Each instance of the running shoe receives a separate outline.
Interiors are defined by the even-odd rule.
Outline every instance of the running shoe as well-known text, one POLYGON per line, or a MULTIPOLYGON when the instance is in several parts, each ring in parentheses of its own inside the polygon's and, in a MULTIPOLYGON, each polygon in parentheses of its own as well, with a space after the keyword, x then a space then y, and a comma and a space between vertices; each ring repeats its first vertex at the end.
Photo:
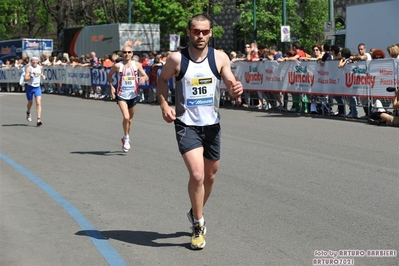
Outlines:
POLYGON ((31 122, 32 121, 30 112, 26 112, 26 117, 27 121, 31 122))
POLYGON ((130 139, 125 139, 123 138, 121 139, 122 143, 122 148, 123 152, 127 152, 129 151, 131 147, 130 146, 130 139))
POLYGON ((42 124, 42 122, 39 118, 37 121, 37 126, 41 126, 42 124))
MULTIPOLYGON (((194 226, 194 216, 192 208, 190 208, 190 209, 187 213, 187 217, 192 226, 194 226)), ((206 228, 205 224, 203 225, 204 229, 204 236, 206 233, 206 228)))
POLYGON ((194 223, 194 217, 192 207, 187 213, 187 217, 189 221, 193 226, 194 223))
POLYGON ((192 227, 191 246, 194 249, 202 249, 205 247, 206 243, 204 235, 205 227, 205 226, 198 222, 199 223, 195 223, 192 227))

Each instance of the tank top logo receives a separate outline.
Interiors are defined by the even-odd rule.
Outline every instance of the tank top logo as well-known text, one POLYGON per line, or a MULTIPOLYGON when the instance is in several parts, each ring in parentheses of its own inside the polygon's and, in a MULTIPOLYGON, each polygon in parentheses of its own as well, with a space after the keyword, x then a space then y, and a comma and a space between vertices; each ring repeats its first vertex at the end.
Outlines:
POLYGON ((213 77, 196 77, 194 78, 186 78, 185 91, 186 89, 186 106, 193 106, 214 105, 214 94, 213 77))

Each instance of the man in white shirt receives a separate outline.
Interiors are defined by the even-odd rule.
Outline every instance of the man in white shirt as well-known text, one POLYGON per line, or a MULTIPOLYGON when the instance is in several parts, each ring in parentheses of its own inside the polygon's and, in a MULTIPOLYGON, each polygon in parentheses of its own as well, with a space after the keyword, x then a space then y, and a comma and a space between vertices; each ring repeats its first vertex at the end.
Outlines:
POLYGON ((351 56, 350 59, 353 60, 370 60, 372 59, 370 54, 366 52, 366 45, 364 43, 360 43, 358 46, 358 51, 359 55, 357 56, 351 56))

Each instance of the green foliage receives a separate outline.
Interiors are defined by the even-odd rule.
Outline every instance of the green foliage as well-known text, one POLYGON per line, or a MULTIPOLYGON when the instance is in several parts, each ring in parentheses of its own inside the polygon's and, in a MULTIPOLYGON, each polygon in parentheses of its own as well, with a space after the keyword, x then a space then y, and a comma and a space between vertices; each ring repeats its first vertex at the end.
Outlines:
POLYGON ((337 22, 339 23, 336 23, 335 28, 336 31, 339 30, 345 29, 345 24, 344 26, 341 22, 337 22))
POLYGON ((96 24, 106 24, 107 22, 107 21, 104 9, 95 9, 97 10, 93 10, 93 14, 96 16, 97 20, 96 19, 96 24))
POLYGON ((29 37, 33 38, 45 36, 49 32, 53 32, 52 22, 48 13, 44 7, 42 0, 0 0, 0 9, 2 12, 0 15, 0 39, 14 39, 24 37, 29 37))
POLYGON ((47 32, 54 32, 55 29, 54 28, 52 23, 51 18, 47 11, 42 3, 39 4, 37 15, 40 20, 40 24, 43 25, 44 31, 47 32))
MULTIPOLYGON (((134 1, 133 8, 132 23, 159 23, 162 36, 161 37, 161 45, 165 50, 169 45, 169 34, 178 34, 184 39, 186 36, 187 23, 192 16, 199 13, 203 13, 203 11, 208 5, 208 0, 202 1, 194 0, 196 1, 184 1, 172 0, 168 1, 158 0, 148 0, 144 1, 134 1)), ((216 28, 215 28, 217 36, 221 30, 216 28)))
POLYGON ((329 20, 329 11, 328 0, 308 0, 301 4, 301 9, 303 13, 303 17, 299 31, 298 40, 304 50, 311 54, 311 50, 312 46, 316 44, 321 45, 325 43, 324 34, 324 22, 329 20))
MULTIPOLYGON (((328 20, 328 0, 311 0, 301 1, 301 4, 293 0, 286 0, 286 25, 291 27, 291 38, 295 38, 305 50, 310 50, 312 45, 324 43, 324 22, 328 20)), ((272 45, 276 45, 281 49, 281 45, 282 7, 282 0, 256 0, 256 7, 257 43, 261 43, 267 46, 272 45)), ((240 39, 247 42, 252 42, 254 38, 253 9, 252 1, 247 1, 239 6, 241 13, 241 20, 234 25, 241 27, 240 39)))
MULTIPOLYGON (((8 39, 16 36, 22 32, 26 32, 29 37, 43 36, 51 31, 58 34, 64 28, 97 24, 116 23, 128 23, 128 0, 122 0, 0 0, 0 39, 8 39)), ((212 17, 225 11, 227 4, 226 0, 171 0, 167 1, 161 0, 131 0, 132 8, 131 23, 156 23, 160 25, 161 35, 161 49, 168 49, 169 41, 169 34, 179 34, 182 38, 182 43, 186 42, 186 34, 187 22, 193 15, 205 12, 212 17)), ((286 0, 286 25, 291 26, 291 37, 295 37, 308 51, 314 43, 324 43, 324 21, 328 21, 328 0, 303 0, 300 5, 297 0, 286 0)), ((277 45, 281 48, 282 0, 256 0, 256 8, 257 42, 267 45, 277 45)), ((243 41, 250 42, 254 41, 253 12, 252 1, 241 1, 241 4, 237 7, 240 14, 240 20, 234 24, 241 29, 237 38, 243 41)), ((213 30, 213 38, 218 39, 223 35, 223 28, 215 23, 213 30)))
MULTIPOLYGON (((256 15, 257 37, 256 39, 257 43, 261 43, 267 46, 272 45, 276 45, 281 46, 281 40, 282 12, 282 0, 256 0, 256 15)), ((252 42, 254 38, 253 7, 252 1, 247 1, 240 5, 239 9, 241 12, 241 18, 239 22, 235 23, 235 25, 241 27, 241 33, 238 37, 242 40, 246 40, 248 42, 252 42)), ((293 0, 286 0, 286 25, 290 26, 291 30, 291 36, 297 32, 300 19, 297 13, 298 4, 293 0)))
POLYGON ((0 39, 9 39, 20 30, 20 25, 26 25, 27 21, 27 16, 26 11, 24 7, 24 0, 0 0, 0 10, 2 11, 0 15, 0 39))

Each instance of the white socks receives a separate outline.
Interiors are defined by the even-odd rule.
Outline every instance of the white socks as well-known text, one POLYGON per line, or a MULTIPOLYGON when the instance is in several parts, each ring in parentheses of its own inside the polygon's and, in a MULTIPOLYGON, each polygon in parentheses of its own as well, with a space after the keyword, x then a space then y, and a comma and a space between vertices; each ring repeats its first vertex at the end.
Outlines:
POLYGON ((203 225, 205 220, 204 221, 204 217, 203 216, 200 220, 196 220, 194 217, 194 224, 199 222, 199 223, 203 225))

